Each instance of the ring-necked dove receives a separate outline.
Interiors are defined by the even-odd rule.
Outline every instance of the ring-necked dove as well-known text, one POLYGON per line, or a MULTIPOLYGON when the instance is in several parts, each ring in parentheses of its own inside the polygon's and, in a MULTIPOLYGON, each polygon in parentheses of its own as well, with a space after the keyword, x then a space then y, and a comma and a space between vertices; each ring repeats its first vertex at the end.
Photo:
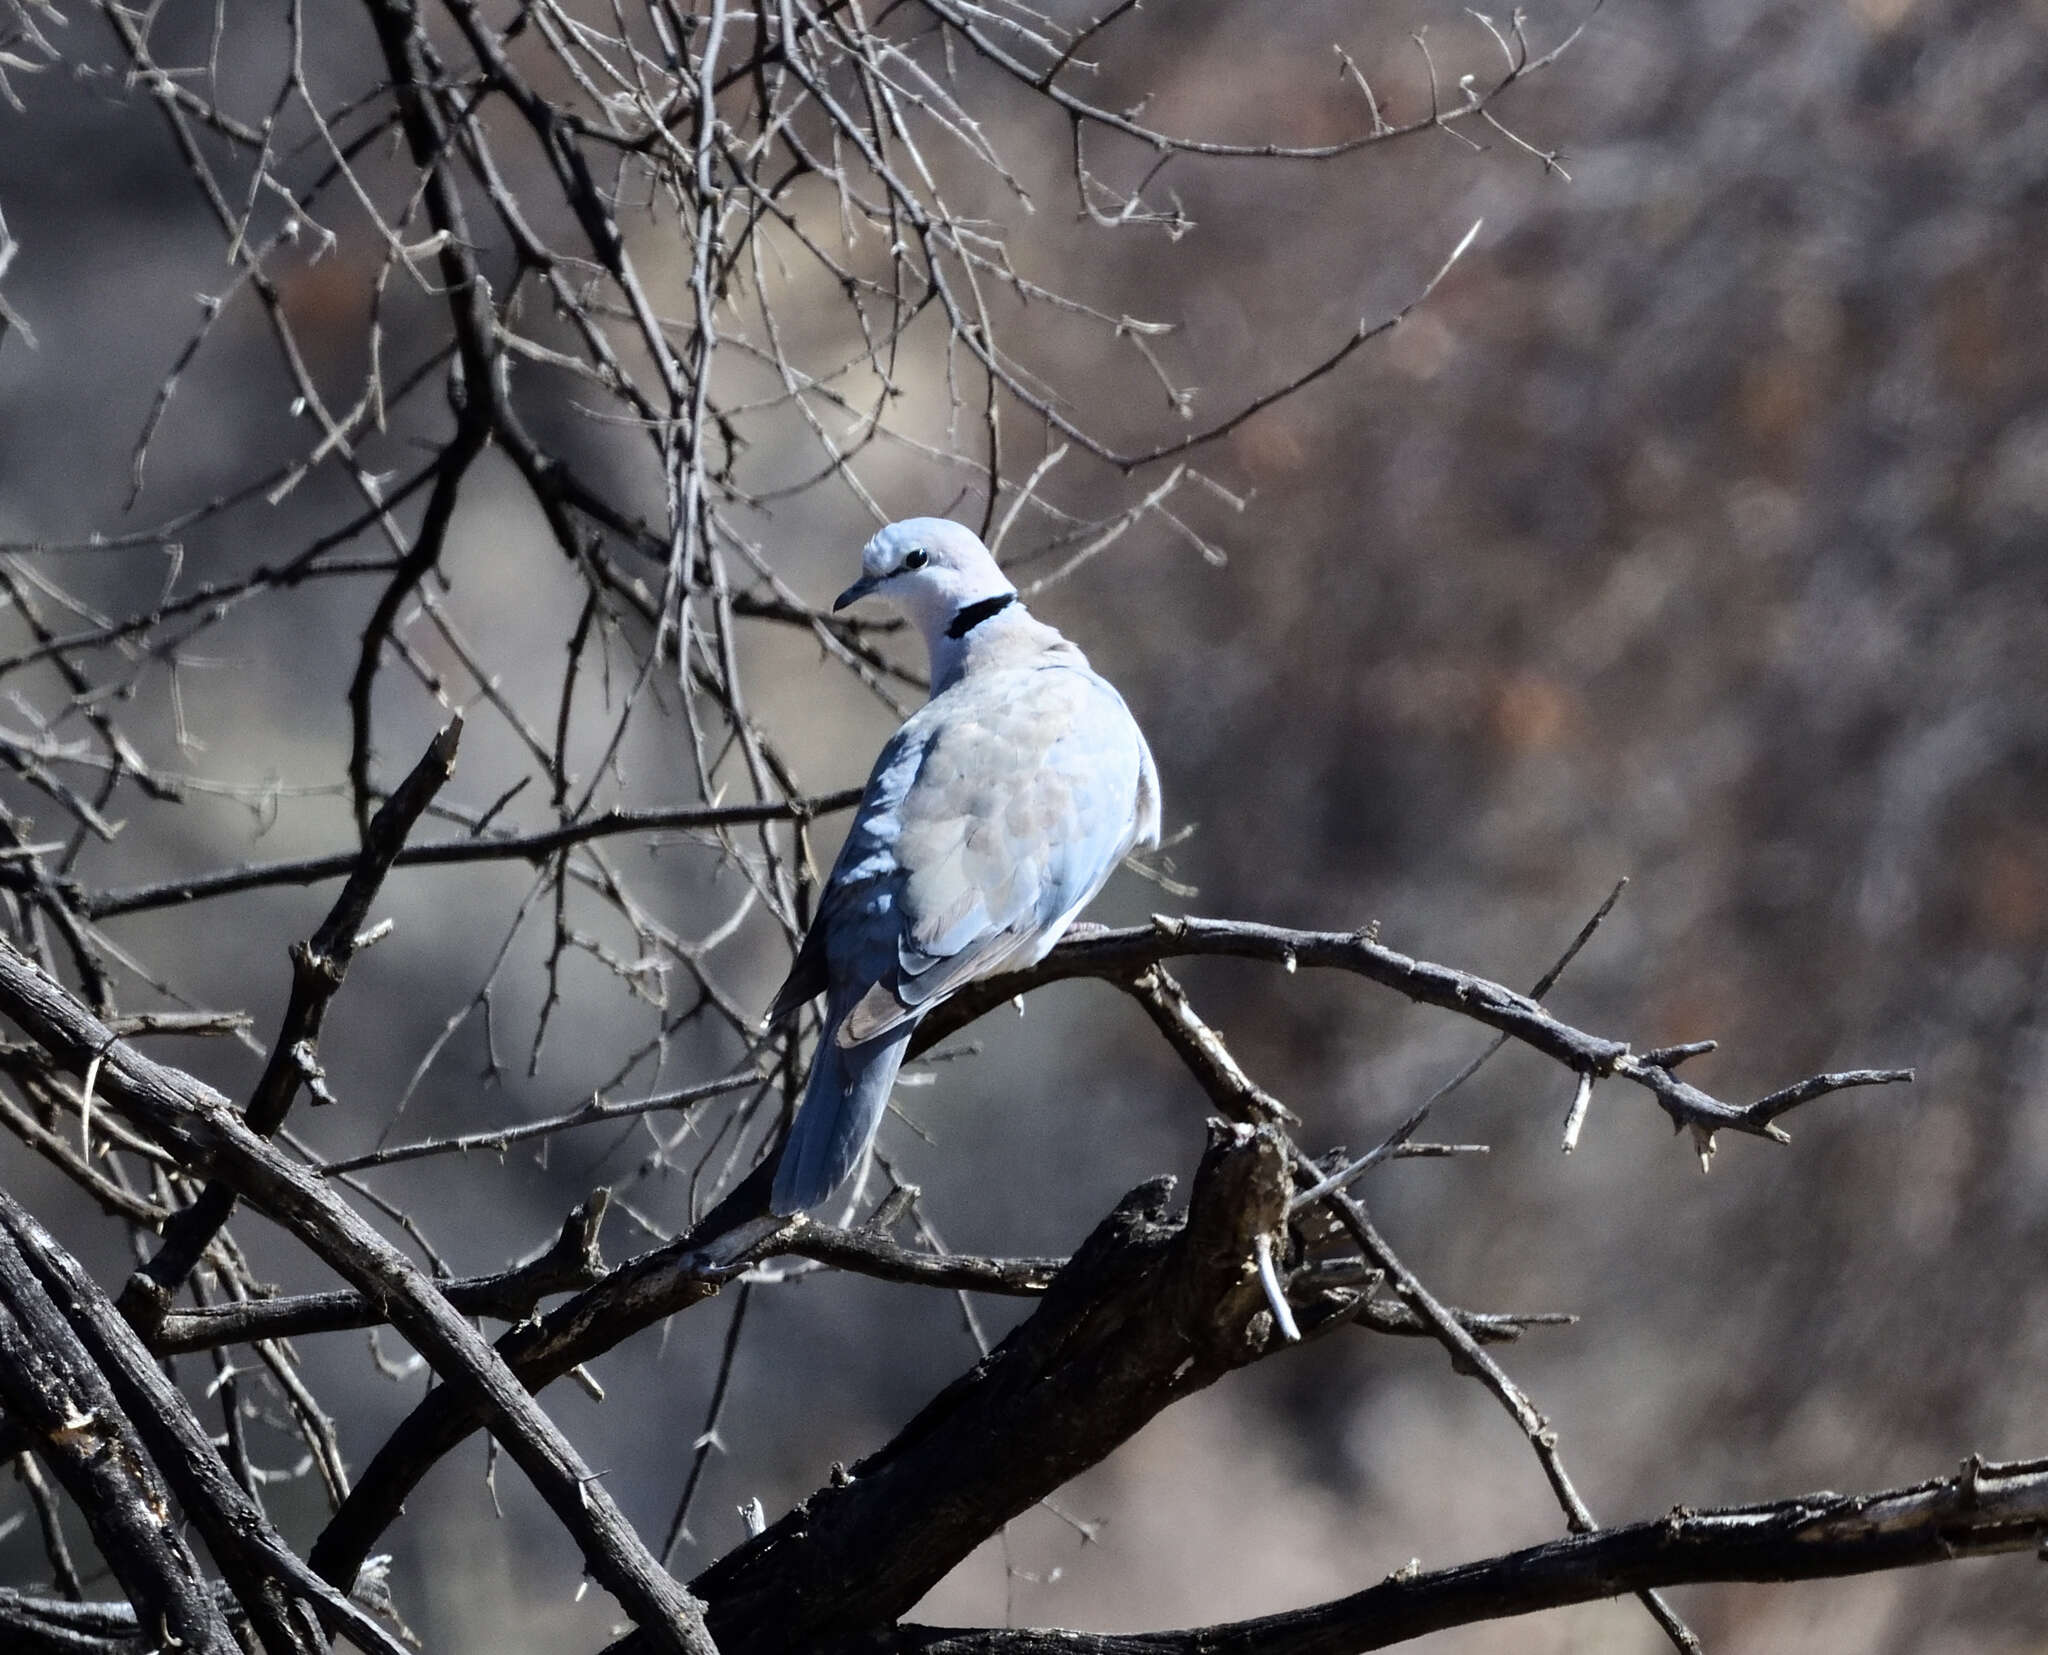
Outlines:
POLYGON ((921 629, 930 652, 932 695, 883 748, 799 953, 768 1014, 771 1027, 823 992, 825 1019, 801 1106, 781 1153, 771 1203, 777 1214, 797 1213, 827 1198, 859 1160, 875 1135, 911 1034, 924 1013, 976 977, 1035 963, 1049 951, 1134 845, 1158 843, 1161 803, 1155 763, 1125 703, 1071 642, 1029 613, 993 557, 973 533, 949 520, 917 517, 881 529, 862 551, 862 576, 833 603, 835 611, 871 594, 890 601, 921 629))

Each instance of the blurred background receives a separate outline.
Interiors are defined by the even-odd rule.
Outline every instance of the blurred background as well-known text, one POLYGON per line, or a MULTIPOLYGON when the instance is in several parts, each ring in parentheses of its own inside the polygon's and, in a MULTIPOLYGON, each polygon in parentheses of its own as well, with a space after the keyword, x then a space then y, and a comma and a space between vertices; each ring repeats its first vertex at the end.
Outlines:
MULTIPOLYGON (((1186 233, 1102 229, 1075 213, 1064 125, 992 90, 990 119, 1039 208, 1032 256, 1103 311, 1179 322, 1155 347, 1210 420, 1408 302, 1476 219, 1474 248, 1401 328, 1206 452, 1184 518, 1221 563, 1153 517, 1035 601, 1124 690, 1161 760, 1179 896, 1124 875, 1092 917, 1184 911, 1338 928, 1526 987, 1624 874, 1627 894, 1550 1002, 1566 1020, 1639 1046, 1714 1036, 1689 1078, 1738 1102, 1823 1067, 1914 1065, 1917 1085, 1825 1099, 1790 1118, 1791 1147, 1725 1140, 1709 1177, 1643 1096, 1602 1087, 1577 1154, 1558 1153, 1570 1077, 1509 1050, 1441 1108, 1432 1135, 1492 1145, 1487 1158, 1392 1163, 1366 1187, 1387 1236, 1441 1297, 1476 1309, 1578 1312, 1506 1352, 1601 1519, 1944 1475, 1963 1457, 2048 1453, 2048 1022, 2048 7, 2039 0, 1618 0, 1530 10, 1536 47, 1584 34, 1493 112, 1557 168, 1480 123, 1321 163, 1173 163, 1186 233)), ((0 291, 23 325, 0 338, 0 535, 60 631, 287 556, 358 507, 331 469, 161 548, 34 551, 171 518, 310 446, 260 307, 231 304, 178 382, 131 511, 131 456, 160 384, 229 271, 217 225, 95 11, 81 4, 0 118, 0 211, 19 248, 0 291)), ((1267 1612, 1557 1535, 1563 1524, 1512 1422, 1431 1345, 1357 1335, 1261 1365, 1171 1412, 1058 1501, 1015 1525, 932 1594, 921 1619, 1142 1630, 1267 1612)), ((396 874, 380 903, 397 932, 357 964, 322 1043, 340 1106, 294 1120, 329 1155, 400 1140, 572 1108, 661 1021, 594 960, 571 961, 548 1044, 527 1074, 552 919, 522 866, 396 874)), ((981 1054, 914 1073, 882 1144, 952 1247, 1003 1253, 1065 1252, 1136 1181, 1195 1162, 1204 1101, 1136 1011, 1105 985, 1065 984, 972 1032, 981 1054)), ((176 804, 123 795, 119 836, 86 847, 75 872, 91 888, 350 846, 344 694, 374 587, 334 579, 252 601, 137 669, 121 720, 152 763, 192 779, 176 804)), ((827 1274, 755 1291, 681 1567, 689 1573, 743 1537, 737 1506, 758 1496, 770 1517, 893 1432, 977 1351, 951 1298, 827 1274)), ((1396 120, 1428 109, 1422 27, 1444 88, 1498 74, 1500 48, 1454 5, 1183 5, 1118 23, 1086 94, 1176 131, 1325 143, 1365 123, 1338 41, 1396 120)), ((1183 973, 1195 1002, 1317 1144, 1369 1144, 1481 1046, 1479 1031, 1354 982, 1206 961, 1183 973)), ((389 1536, 397 1601, 432 1649, 593 1647, 611 1618, 520 1478, 472 1441, 435 1472, 389 1536)), ((685 1222, 697 1141, 657 1124, 375 1175, 461 1273, 539 1246, 594 1183, 621 1191, 605 1240, 616 1261, 685 1222)), ((1683 1589, 1674 1602, 1716 1652, 2037 1650, 2048 1589, 2024 1559, 1828 1583, 1683 1589)), ((487 458, 468 489, 434 595, 513 705, 547 726, 582 594, 508 468, 487 458)), ((734 1293, 594 1363, 608 1400, 559 1385, 549 1404, 643 1531, 663 1528, 700 1432, 734 1293)), ((164 1003, 148 984, 275 1026, 287 960, 333 892, 278 888, 111 922, 127 1009, 164 1003)), ((749 693, 811 790, 857 784, 894 719, 802 634, 759 628, 749 693)), ((280 300, 343 404, 368 351, 364 293, 382 250, 339 205, 336 248, 279 255, 280 300)), ((425 1388, 397 1340, 335 1334, 300 1345, 358 1466, 425 1388)), ((1146 447, 1183 429, 1159 384, 1025 314, 1028 350, 1116 440, 1146 447)), ((265 7, 210 45, 211 7, 165 7, 158 61, 214 66, 222 99, 257 120, 276 89, 286 36, 265 7)), ((849 496, 821 490, 763 516, 778 573, 814 603, 843 585, 872 522, 849 496)), ((704 844, 615 844, 665 925, 701 939, 741 907, 746 889, 704 844)), ((537 428, 660 515, 637 437, 537 370, 514 384, 537 428)), ((1418 1649, 1650 1651, 1663 1642, 1627 1601, 1422 1640, 1418 1649)), ((0 1170, 111 1285, 130 1263, 123 1236, 10 1140, 0 1170)), ((673 720, 634 727, 608 787, 640 805, 689 799, 673 720)), ((445 714, 427 683, 392 666, 380 686, 379 761, 395 777, 445 714)), ((981 508, 945 469, 898 453, 864 473, 889 515, 981 508)), ((477 712, 449 798, 481 811, 520 774, 519 738, 477 712)), ((335 97, 377 81, 369 29, 337 7, 309 72, 335 97)), ((737 998, 765 1005, 787 946, 751 914, 718 957, 737 998)), ((688 250, 649 213, 627 231, 660 306, 685 309, 688 250)), ((261 1055, 225 1042, 165 1042, 163 1054, 244 1097, 261 1055)), ((687 1028, 666 1057, 666 1083, 723 1072, 740 1048, 687 1028)), ((437 302, 397 293, 383 348, 417 361, 437 302)), ((310 1539, 323 1506, 309 1478, 267 1491, 289 1535, 310 1539)), ((31 1522, 0 1539, 0 1579, 44 1577, 31 1522)), ((11 724, 52 717, 57 680, 15 673, 11 724)), ((475 697, 458 653, 422 631, 417 646, 457 702, 475 697)), ((447 421, 434 399, 382 439, 392 465, 447 421)), ((1109 511, 1132 485, 1060 477, 1069 510, 1109 511)), ((246 1236, 286 1287, 322 1280, 288 1245, 246 1236)), ((908 374, 944 441, 943 362, 908 374)), ((759 473, 802 469, 797 435, 759 473)), ((49 808, 5 777, 11 810, 49 808)), ((978 1305, 990 1335, 1019 1311, 978 1305)))

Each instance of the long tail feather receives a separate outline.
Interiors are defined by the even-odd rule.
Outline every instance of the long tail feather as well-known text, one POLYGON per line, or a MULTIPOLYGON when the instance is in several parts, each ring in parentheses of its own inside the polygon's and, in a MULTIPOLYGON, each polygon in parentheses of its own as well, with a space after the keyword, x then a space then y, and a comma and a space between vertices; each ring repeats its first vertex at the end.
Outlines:
POLYGON ((835 1039, 839 1017, 832 1017, 822 1031, 803 1100, 781 1152, 770 1206, 779 1216, 801 1212, 825 1200, 853 1168, 874 1138, 915 1023, 903 1026, 864 1044, 842 1048, 835 1039))

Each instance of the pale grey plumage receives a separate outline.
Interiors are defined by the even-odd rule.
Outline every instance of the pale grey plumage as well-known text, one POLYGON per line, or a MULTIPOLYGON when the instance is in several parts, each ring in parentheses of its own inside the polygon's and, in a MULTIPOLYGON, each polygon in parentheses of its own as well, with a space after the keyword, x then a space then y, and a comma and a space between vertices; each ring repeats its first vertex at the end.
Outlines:
POLYGON ((884 528, 863 552, 863 576, 834 607, 873 593, 896 602, 924 632, 932 657, 933 696, 885 745, 797 959, 770 1010, 771 1021, 786 1017, 819 992, 826 995, 825 1023, 802 1105, 783 1151, 771 1204, 778 1213, 798 1212, 825 1198, 859 1159, 875 1133, 910 1035, 921 1016, 965 983, 998 970, 1031 964, 1047 952, 1133 846, 1158 843, 1161 798, 1153 758, 1119 694, 1091 670, 1079 649, 1027 612, 993 558, 971 532, 943 519, 913 519, 884 528))

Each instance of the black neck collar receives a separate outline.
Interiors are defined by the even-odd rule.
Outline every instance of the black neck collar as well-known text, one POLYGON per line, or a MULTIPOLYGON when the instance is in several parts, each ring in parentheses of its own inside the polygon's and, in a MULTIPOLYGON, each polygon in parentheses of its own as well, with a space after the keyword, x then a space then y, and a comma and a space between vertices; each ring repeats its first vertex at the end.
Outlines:
POLYGON ((1017 593, 1010 592, 963 607, 945 629, 945 637, 955 640, 962 639, 973 629, 1002 611, 1017 601, 1017 593))

